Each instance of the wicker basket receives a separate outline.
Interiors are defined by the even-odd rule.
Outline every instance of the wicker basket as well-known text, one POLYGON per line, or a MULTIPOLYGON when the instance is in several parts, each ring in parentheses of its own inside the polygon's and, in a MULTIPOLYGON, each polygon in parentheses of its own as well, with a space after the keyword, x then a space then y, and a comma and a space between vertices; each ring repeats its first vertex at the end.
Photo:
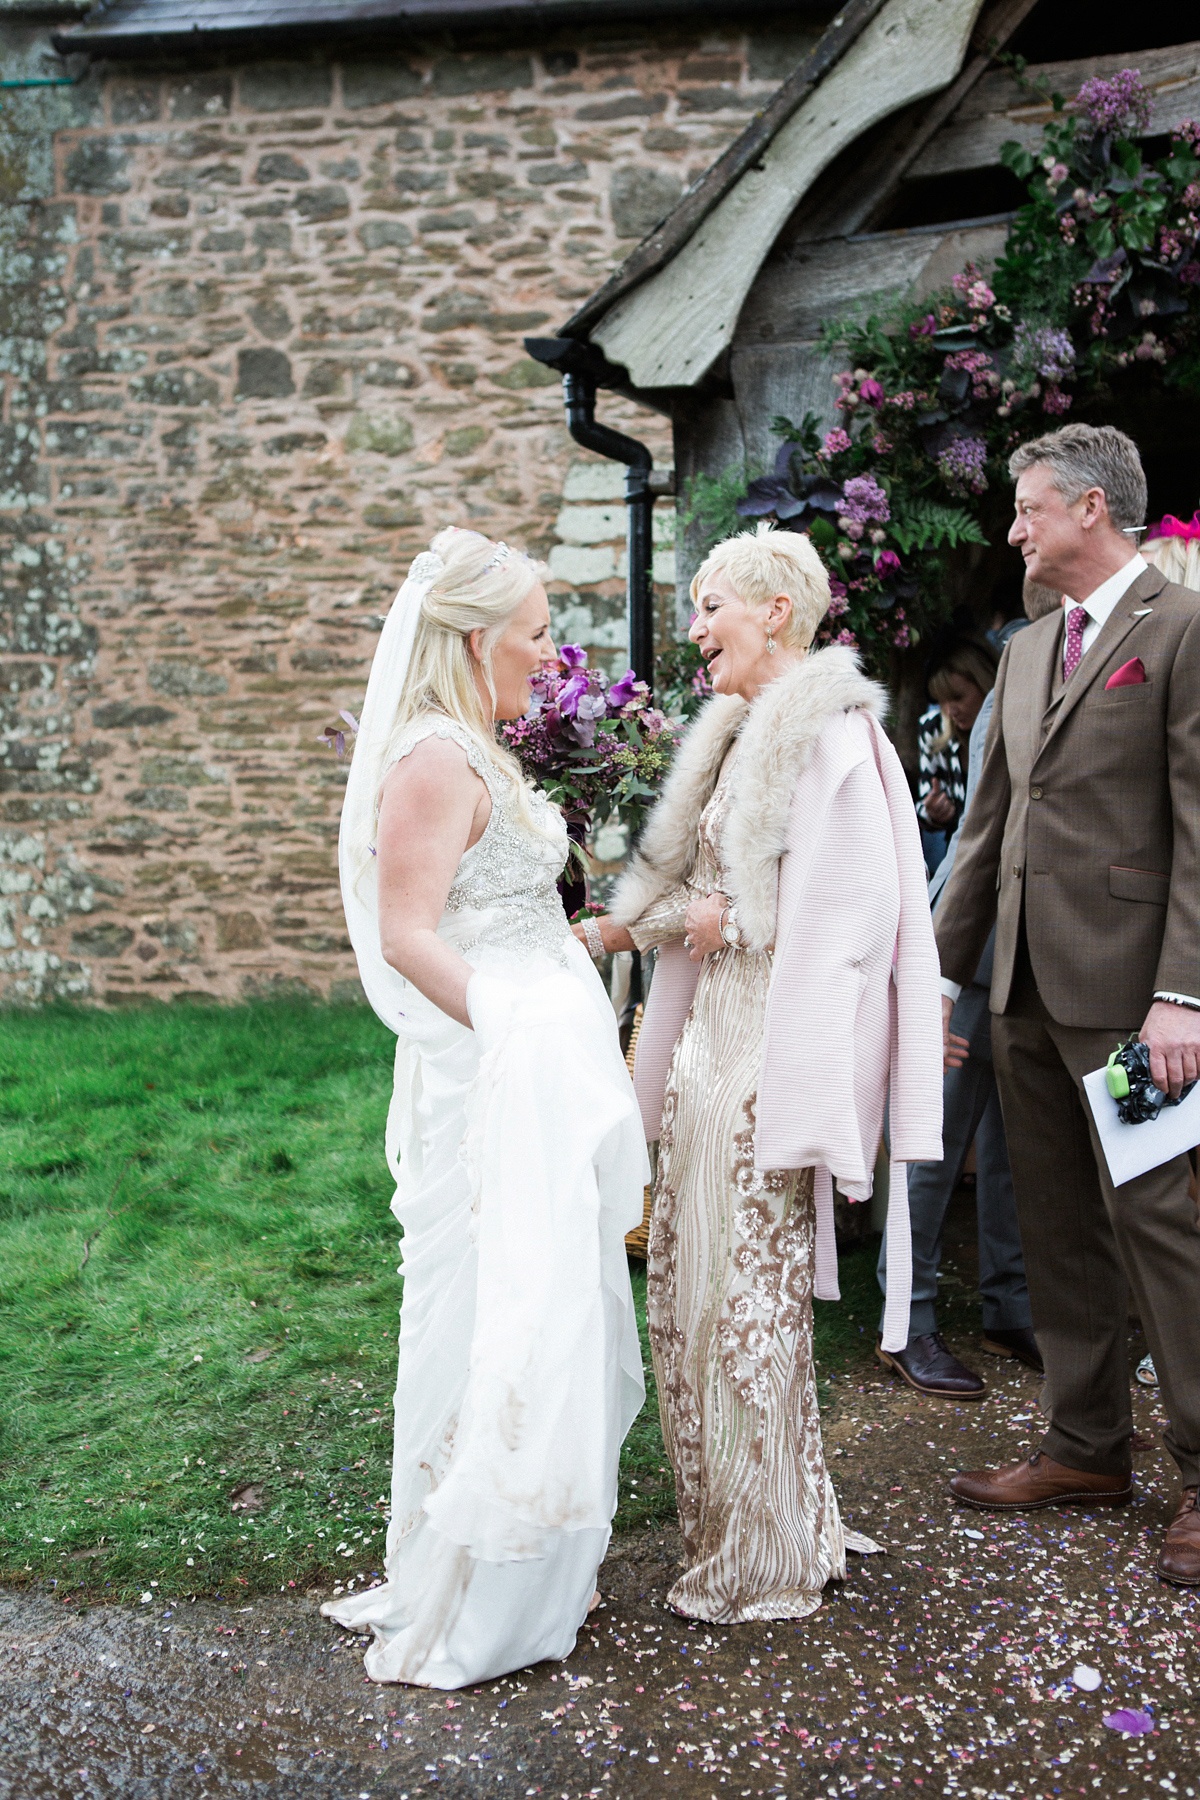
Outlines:
MULTIPOLYGON (((643 1218, 641 1224, 626 1235, 625 1240, 628 1256, 642 1261, 646 1261, 652 1204, 652 1185, 647 1185, 644 1190, 643 1203, 643 1218)), ((642 1025, 643 1007, 639 1004, 636 1010, 626 1057, 627 1065, 632 1076, 638 1037, 642 1025)))

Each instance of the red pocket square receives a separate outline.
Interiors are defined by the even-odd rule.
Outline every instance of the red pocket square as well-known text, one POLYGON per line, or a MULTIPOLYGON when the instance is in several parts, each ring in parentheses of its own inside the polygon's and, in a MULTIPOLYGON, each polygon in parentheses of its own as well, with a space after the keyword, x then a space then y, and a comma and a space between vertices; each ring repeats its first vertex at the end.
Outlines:
POLYGON ((1106 690, 1132 685, 1140 685, 1146 683, 1146 675, 1143 661, 1138 657, 1134 657, 1114 673, 1105 684, 1106 690))

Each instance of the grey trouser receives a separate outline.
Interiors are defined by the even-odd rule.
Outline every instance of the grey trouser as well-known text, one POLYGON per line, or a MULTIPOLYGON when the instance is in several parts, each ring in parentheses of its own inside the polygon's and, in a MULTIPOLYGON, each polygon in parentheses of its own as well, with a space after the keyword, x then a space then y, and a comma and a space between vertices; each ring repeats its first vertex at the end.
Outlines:
MULTIPOLYGON (((976 1191, 980 1291, 984 1331, 1029 1328, 1031 1316, 999 1096, 992 1062, 987 988, 975 985, 965 988, 952 1014, 951 1030, 968 1040, 971 1054, 962 1068, 944 1072, 944 1160, 912 1165, 907 1175, 913 1250, 913 1281, 909 1340, 937 1331, 937 1281, 945 1216, 974 1138, 977 1158, 976 1191)), ((877 1271, 880 1286, 886 1296, 886 1237, 880 1249, 877 1271)))
POLYGON ((1189 1161, 1181 1155, 1114 1190, 1083 1094, 1081 1076, 1104 1065, 1111 1050, 1143 1021, 1126 1021, 1121 1031, 1065 1027, 1050 1018, 1034 983, 1023 942, 1007 1011, 992 1020, 995 1063, 1005 1118, 1035 1329, 1046 1367, 1045 1410, 1051 1422, 1042 1446, 1049 1456, 1070 1468, 1112 1476, 1129 1471, 1132 1424, 1127 1342, 1127 1296, 1131 1293, 1154 1359, 1169 1424, 1163 1438, 1188 1487, 1200 1481, 1200 1228, 1188 1193, 1189 1161))

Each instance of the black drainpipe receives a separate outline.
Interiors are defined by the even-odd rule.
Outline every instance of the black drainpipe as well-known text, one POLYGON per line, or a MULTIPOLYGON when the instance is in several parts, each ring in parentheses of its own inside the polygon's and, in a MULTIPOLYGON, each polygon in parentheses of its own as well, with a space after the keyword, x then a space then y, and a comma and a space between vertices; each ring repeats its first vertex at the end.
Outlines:
MULTIPOLYGON (((653 689, 654 665, 654 627, 652 573, 652 511, 657 492, 668 492, 668 483, 654 480, 651 453, 644 444, 595 421, 595 398, 599 387, 627 387, 626 372, 610 365, 596 346, 568 338, 524 339, 526 349, 532 358, 558 371, 562 377, 565 411, 570 436, 580 445, 626 465, 627 545, 627 605, 631 664, 638 676, 653 689)), ((618 1024, 621 1049, 627 1052, 637 1011, 645 995, 645 978, 641 954, 633 952, 628 996, 618 1024)))
POLYGON ((595 420, 595 403, 598 387, 625 384, 624 372, 612 367, 594 346, 568 338, 526 339, 524 344, 530 356, 561 373, 566 419, 571 438, 582 446, 626 465, 625 494, 627 510, 627 601, 630 661, 638 676, 653 688, 654 666, 654 632, 652 558, 652 511, 658 490, 652 478, 652 455, 645 445, 595 420))

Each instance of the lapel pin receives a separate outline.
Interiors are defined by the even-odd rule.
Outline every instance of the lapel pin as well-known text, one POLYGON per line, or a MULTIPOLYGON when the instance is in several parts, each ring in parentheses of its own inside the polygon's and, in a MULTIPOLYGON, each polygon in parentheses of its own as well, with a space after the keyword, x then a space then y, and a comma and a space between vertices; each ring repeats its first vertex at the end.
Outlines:
POLYGON ((1153 607, 1147 607, 1142 609, 1138 609, 1133 612, 1131 616, 1136 618, 1148 615, 1153 611, 1153 607))

